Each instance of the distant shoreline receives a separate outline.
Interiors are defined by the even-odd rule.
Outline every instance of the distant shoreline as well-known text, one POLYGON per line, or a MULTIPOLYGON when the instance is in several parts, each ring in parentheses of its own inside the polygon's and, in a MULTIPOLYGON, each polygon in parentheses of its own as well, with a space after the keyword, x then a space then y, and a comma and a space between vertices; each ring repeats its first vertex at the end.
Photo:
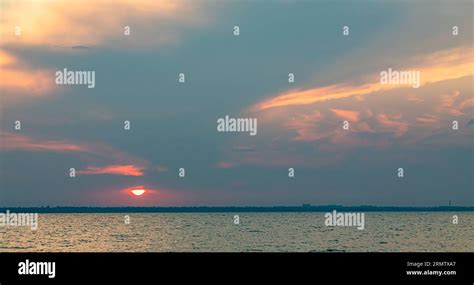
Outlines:
POLYGON ((0 207, 0 212, 13 212, 22 213, 26 212, 43 213, 209 213, 260 212, 264 213, 277 212, 330 212, 334 210, 344 212, 436 212, 449 212, 474 211, 474 206, 444 206, 422 207, 408 207, 386 206, 351 206, 329 205, 319 206, 305 205, 303 206, 284 206, 262 207, 245 206, 239 207, 207 207, 203 206, 199 207, 58 207, 0 207))

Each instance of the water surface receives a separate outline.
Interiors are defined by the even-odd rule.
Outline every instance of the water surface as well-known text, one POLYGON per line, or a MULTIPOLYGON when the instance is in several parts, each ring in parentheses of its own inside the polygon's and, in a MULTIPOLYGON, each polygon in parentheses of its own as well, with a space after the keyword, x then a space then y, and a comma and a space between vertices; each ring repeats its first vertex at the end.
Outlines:
POLYGON ((474 252, 474 213, 470 212, 365 212, 365 230, 358 230, 354 227, 325 227, 324 222, 324 213, 173 213, 67 214, 39 214, 38 230, 34 231, 27 227, 0 227, 0 251, 43 251, 64 252, 87 251, 105 251, 198 252, 202 251, 221 252, 276 252, 287 251, 308 252, 343 251, 350 252, 383 251, 439 251, 464 251, 474 252), (453 215, 459 216, 459 225, 452 224, 453 215), (240 225, 234 224, 234 215, 240 215, 240 225), (126 224, 126 214, 130 219, 130 223, 126 224))

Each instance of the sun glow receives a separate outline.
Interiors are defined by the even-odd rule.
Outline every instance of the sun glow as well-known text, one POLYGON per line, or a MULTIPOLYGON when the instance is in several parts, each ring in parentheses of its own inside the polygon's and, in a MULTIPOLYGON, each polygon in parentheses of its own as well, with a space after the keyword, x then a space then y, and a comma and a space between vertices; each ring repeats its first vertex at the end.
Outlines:
POLYGON ((131 190, 131 193, 136 196, 140 196, 144 194, 146 191, 143 189, 135 189, 131 190))

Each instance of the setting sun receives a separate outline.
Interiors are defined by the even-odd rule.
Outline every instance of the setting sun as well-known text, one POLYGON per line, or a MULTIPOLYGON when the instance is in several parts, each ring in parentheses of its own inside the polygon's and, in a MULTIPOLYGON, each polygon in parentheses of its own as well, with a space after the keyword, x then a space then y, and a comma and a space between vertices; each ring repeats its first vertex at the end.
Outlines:
POLYGON ((136 196, 140 196, 144 194, 145 192, 145 190, 143 189, 134 189, 130 191, 132 192, 131 193, 136 196))

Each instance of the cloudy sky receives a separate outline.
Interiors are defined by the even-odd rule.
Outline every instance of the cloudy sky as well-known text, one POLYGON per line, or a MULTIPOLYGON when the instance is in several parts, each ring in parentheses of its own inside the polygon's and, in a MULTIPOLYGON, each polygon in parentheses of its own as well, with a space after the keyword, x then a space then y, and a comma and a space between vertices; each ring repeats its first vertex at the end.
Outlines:
POLYGON ((1 2, 0 23, 0 206, 83 205, 177 205, 287 205, 314 204, 427 206, 432 205, 474 205, 474 62, 472 1, 203 1, 58 1, 5 1, 1 2), (226 116, 258 119, 258 133, 253 137, 247 133, 217 132, 217 119, 226 116), (95 87, 55 84, 55 72, 62 69, 95 71, 95 87), (380 73, 389 69, 420 72, 420 88, 404 84, 381 84, 380 73), (147 189, 143 196, 131 196, 131 189, 147 189), (186 83, 178 82, 178 73, 185 73, 186 83), (294 168, 296 177, 288 178, 288 168, 294 168), (124 120, 131 122, 131 130, 124 130, 124 120), (178 168, 185 168, 185 177, 178 177, 178 168), (295 82, 288 82, 288 73, 294 73, 295 82), (130 26, 130 35, 124 35, 124 26, 130 26), (234 35, 234 26, 240 26, 240 35, 234 35), (343 26, 349 26, 349 35, 343 35, 343 26), (15 130, 15 121, 21 121, 21 130, 15 130), (75 168, 77 177, 70 177, 70 168, 75 168), (404 177, 398 177, 398 168, 403 168, 404 177), (349 130, 343 129, 344 120, 349 122, 349 130), (458 130, 453 130, 453 121, 458 121, 458 130))

